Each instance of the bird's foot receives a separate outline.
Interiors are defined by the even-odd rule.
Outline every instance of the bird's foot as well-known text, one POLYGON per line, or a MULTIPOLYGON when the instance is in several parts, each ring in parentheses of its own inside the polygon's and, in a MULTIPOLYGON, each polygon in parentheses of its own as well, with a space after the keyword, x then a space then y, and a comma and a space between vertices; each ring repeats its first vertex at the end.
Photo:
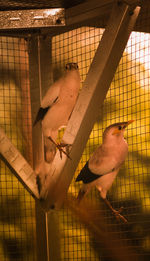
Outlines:
POLYGON ((103 199, 106 204, 112 212, 115 217, 116 217, 117 221, 121 221, 120 220, 124 222, 122 223, 128 223, 127 219, 123 216, 120 214, 123 210, 123 207, 121 207, 118 211, 113 208, 110 203, 107 199, 108 198, 105 198, 103 199))
POLYGON ((69 155, 69 150, 70 146, 73 146, 70 144, 61 143, 57 143, 50 137, 48 137, 55 145, 59 151, 60 153, 60 157, 62 160, 62 153, 64 153, 70 160, 71 158, 69 155), (66 148, 66 152, 64 149, 62 148, 66 148))
POLYGON ((112 209, 112 213, 113 213, 117 220, 117 221, 121 221, 120 220, 124 222, 122 223, 128 223, 127 219, 122 215, 120 213, 123 211, 123 207, 121 207, 118 211, 114 209, 112 209))
POLYGON ((59 143, 58 142, 56 147, 58 148, 58 149, 60 153, 60 157, 62 160, 62 153, 64 153, 70 160, 71 158, 69 155, 69 150, 70 146, 73 146, 71 144, 59 143), (66 152, 64 149, 62 148, 66 148, 66 152))

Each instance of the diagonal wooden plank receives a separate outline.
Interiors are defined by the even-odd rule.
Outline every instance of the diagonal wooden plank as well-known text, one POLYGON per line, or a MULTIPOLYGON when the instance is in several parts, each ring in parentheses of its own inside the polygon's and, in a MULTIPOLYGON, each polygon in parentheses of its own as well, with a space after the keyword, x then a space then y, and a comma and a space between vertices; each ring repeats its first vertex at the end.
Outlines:
POLYGON ((98 115, 98 109, 103 103, 117 67, 131 32, 133 29, 137 18, 140 11, 140 7, 136 7, 133 11, 126 3, 120 4, 115 3, 107 26, 92 63, 91 65, 82 90, 63 137, 64 142, 71 144, 73 144, 70 154, 72 160, 67 159, 64 155, 62 159, 60 159, 59 153, 57 153, 48 176, 44 187, 43 187, 41 196, 45 199, 42 204, 45 209, 49 209, 51 207, 59 207, 62 203, 72 179, 73 175, 84 149, 90 133, 98 115))
POLYGON ((34 198, 39 199, 39 194, 36 182, 36 175, 33 169, 32 168, 21 154, 17 149, 12 143, 5 133, 1 127, 0 130, 0 152, 4 159, 15 172, 15 173, 17 177, 21 182, 34 198))

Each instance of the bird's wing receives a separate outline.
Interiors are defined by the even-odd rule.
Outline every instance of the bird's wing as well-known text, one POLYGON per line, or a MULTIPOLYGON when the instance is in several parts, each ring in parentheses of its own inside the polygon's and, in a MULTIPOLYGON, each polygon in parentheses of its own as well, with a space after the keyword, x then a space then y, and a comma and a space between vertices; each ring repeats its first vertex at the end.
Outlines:
POLYGON ((84 185, 85 184, 89 183, 101 177, 103 175, 99 175, 94 173, 89 169, 88 164, 88 160, 85 165, 80 172, 76 179, 76 183, 78 181, 83 181, 84 185))
POLYGON ((105 146, 100 146, 93 154, 90 158, 89 161, 89 167, 92 172, 99 175, 104 175, 109 173, 113 171, 121 165, 116 159, 115 153, 115 149, 107 149, 103 147, 105 146))
POLYGON ((38 121, 42 120, 49 109, 50 107, 43 108, 41 106, 37 114, 37 115, 33 124, 34 127, 38 121))
POLYGON ((41 103, 41 107, 44 108, 51 107, 53 103, 55 103, 59 96, 60 89, 63 83, 63 78, 61 78, 52 85, 50 87, 43 98, 41 103))
POLYGON ((57 81, 52 85, 51 86, 48 90, 47 92, 43 98, 42 103, 41 101, 41 106, 38 112, 34 122, 33 126, 39 121, 43 119, 48 110, 52 107, 54 103, 58 100, 59 96, 60 89, 62 85, 62 81, 64 80, 61 79, 57 81))
POLYGON ((76 181, 78 181, 82 180, 84 184, 89 183, 109 173, 115 172, 114 171, 119 168, 118 167, 119 163, 118 163, 113 155, 113 153, 110 149, 109 151, 102 146, 100 146, 93 154, 83 168, 76 179, 76 181))

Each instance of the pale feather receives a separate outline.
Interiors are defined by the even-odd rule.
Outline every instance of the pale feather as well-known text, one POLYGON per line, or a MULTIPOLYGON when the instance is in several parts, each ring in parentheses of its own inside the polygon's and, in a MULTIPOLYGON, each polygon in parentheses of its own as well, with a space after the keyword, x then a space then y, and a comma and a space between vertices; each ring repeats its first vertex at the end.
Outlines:
POLYGON ((89 161, 89 167, 92 172, 96 174, 104 175, 107 174, 113 170, 119 168, 123 163, 127 155, 128 151, 128 146, 125 140, 123 138, 119 144, 113 144, 112 146, 108 145, 108 146, 103 144, 99 147, 96 150, 90 158, 89 161))
POLYGON ((48 111, 45 116, 42 122, 42 127, 44 136, 53 136, 53 132, 57 132, 62 126, 66 126, 68 122, 68 120, 76 102, 80 86, 80 79, 79 72, 75 70, 74 70, 67 73, 66 77, 63 78, 63 86, 64 87, 60 88, 60 91, 58 99, 48 111))
POLYGON ((44 108, 51 106, 54 102, 58 98, 61 86, 63 84, 63 80, 62 78, 60 79, 51 85, 50 87, 44 96, 41 103, 41 107, 44 108))

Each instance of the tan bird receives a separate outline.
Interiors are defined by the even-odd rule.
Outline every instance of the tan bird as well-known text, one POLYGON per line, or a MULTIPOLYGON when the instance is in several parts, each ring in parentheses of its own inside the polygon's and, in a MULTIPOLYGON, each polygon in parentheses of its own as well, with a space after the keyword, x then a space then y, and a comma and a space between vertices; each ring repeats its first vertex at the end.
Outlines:
POLYGON ((117 219, 121 219, 125 223, 128 221, 121 215, 122 207, 117 211, 113 208, 108 200, 107 201, 106 195, 118 173, 121 166, 124 162, 128 153, 128 145, 124 137, 124 132, 126 127, 134 121, 130 120, 131 121, 118 123, 113 124, 106 128, 103 134, 103 140, 102 145, 97 148, 91 156, 89 160, 82 169, 78 176, 77 175, 76 181, 82 181, 83 183, 78 195, 78 200, 80 201, 84 195, 88 193, 92 187, 96 187, 100 191, 100 195, 117 219))
POLYGON ((57 142, 58 134, 59 129, 66 126, 73 110, 78 96, 80 85, 80 76, 77 63, 67 63, 66 66, 66 70, 63 76, 51 85, 44 97, 41 103, 41 107, 38 112, 37 116, 35 120, 34 125, 40 120, 42 121, 42 129, 44 137, 45 157, 46 162, 50 163, 53 159, 56 152, 56 146, 60 151, 60 156, 63 151, 69 158, 69 155, 62 149, 68 145, 62 143, 58 144, 57 142))

